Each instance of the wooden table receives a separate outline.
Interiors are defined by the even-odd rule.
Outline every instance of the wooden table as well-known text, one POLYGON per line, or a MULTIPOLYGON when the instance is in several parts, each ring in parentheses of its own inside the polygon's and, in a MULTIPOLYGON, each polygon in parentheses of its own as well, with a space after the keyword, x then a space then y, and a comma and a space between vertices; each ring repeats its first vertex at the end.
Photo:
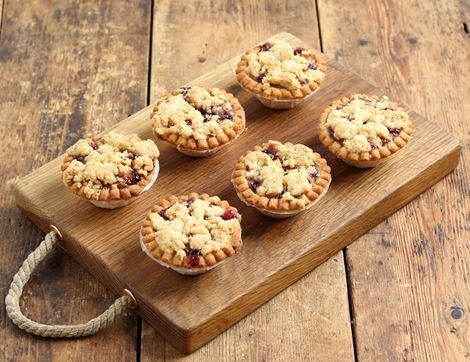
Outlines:
MULTIPOLYGON (((470 255, 469 136, 470 51, 470 5, 464 1, 326 0, 289 2, 285 1, 210 1, 189 5, 182 1, 38 1, 0 0, 2 12, 0 40, 0 127, 3 143, 0 200, 3 211, 0 221, 1 295, 5 295, 12 276, 28 253, 37 246, 43 234, 16 208, 9 186, 18 178, 54 158, 85 134, 98 133, 148 104, 169 90, 205 72, 254 43, 280 31, 288 31, 308 41, 375 84, 386 89, 391 96, 402 99, 425 116, 448 127, 463 144, 463 158, 454 173, 248 317, 190 356, 182 356, 144 323, 132 316, 120 319, 114 327, 91 338, 76 340, 47 340, 26 335, 7 321, 2 296, 2 311, 0 360, 165 360, 170 359, 203 360, 407 360, 462 360, 470 357, 470 329, 467 316, 470 307, 469 268, 470 255)), ((23 306, 28 315, 44 322, 67 323, 84 321, 102 311, 115 297, 59 250, 43 264, 26 289, 23 306)))

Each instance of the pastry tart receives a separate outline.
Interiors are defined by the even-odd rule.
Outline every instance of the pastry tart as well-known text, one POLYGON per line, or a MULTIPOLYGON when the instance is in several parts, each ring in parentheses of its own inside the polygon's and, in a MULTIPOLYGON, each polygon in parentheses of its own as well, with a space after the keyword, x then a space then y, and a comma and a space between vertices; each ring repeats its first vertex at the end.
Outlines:
POLYGON ((293 45, 288 42, 280 40, 271 40, 248 50, 241 58, 236 69, 237 79, 242 88, 251 93, 263 104, 273 109, 288 109, 294 107, 313 94, 324 80, 327 70, 326 63, 320 53, 312 49, 293 45))
POLYGON ((164 98, 155 105, 151 118, 153 122, 153 129, 155 136, 167 142, 186 155, 199 157, 211 155, 223 146, 236 139, 245 129, 245 116, 244 111, 238 100, 231 94, 222 89, 214 88, 182 87, 164 98))
POLYGON ((412 133, 411 122, 407 113, 395 103, 391 101, 385 96, 381 97, 357 94, 336 101, 324 111, 320 119, 320 140, 332 153, 349 165, 360 168, 367 168, 376 166, 381 159, 385 158, 403 148, 409 141, 412 133))
POLYGON ((330 168, 325 159, 308 147, 301 144, 283 143, 276 141, 270 141, 260 146, 257 146, 239 159, 236 164, 232 176, 232 182, 240 199, 246 204, 254 207, 264 214, 276 218, 284 218, 293 216, 313 206, 327 191, 331 182, 330 168))
POLYGON ((241 231, 241 217, 236 208, 230 206, 228 202, 215 196, 211 197, 206 194, 191 193, 183 196, 171 196, 158 202, 144 220, 140 233, 140 241, 143 251, 154 260, 163 266, 182 274, 189 275, 201 274, 213 268, 228 258, 236 254, 242 248, 241 231))
POLYGON ((141 193, 149 189, 157 179, 159 171, 159 149, 152 140, 142 140, 136 135, 123 135, 112 131, 101 137, 82 139, 67 150, 61 169, 63 182, 69 190, 81 198, 89 201, 98 207, 112 209, 124 206, 136 199, 141 193))

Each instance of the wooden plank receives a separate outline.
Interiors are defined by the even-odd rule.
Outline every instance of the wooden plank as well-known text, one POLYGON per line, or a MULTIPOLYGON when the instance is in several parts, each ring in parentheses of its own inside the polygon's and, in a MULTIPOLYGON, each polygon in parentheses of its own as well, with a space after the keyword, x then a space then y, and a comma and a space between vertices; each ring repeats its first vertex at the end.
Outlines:
MULTIPOLYGON (((288 31, 300 37, 316 47, 320 48, 315 6, 313 1, 298 1, 295 6, 286 1, 250 1, 242 2, 220 1, 216 4, 207 2, 195 4, 183 3, 168 0, 155 2, 154 17, 151 99, 155 99, 186 82, 208 71, 241 50, 277 32, 288 31), (187 29, 183 33, 173 29, 187 29), (186 34, 192 34, 190 42, 186 34)), ((353 351, 344 266, 342 252, 333 258, 255 312, 250 315, 210 343, 191 355, 190 360, 214 360, 233 359, 242 360, 269 359, 274 355, 279 361, 295 357, 299 360, 314 356, 324 360, 333 356, 342 361, 353 360, 353 351)), ((151 326, 144 322, 141 347, 142 360, 160 360, 181 357, 180 353, 160 336, 151 326)))
MULTIPOLYGON (((129 207, 111 212, 93 207, 90 203, 79 200, 63 186, 58 170, 62 158, 58 158, 18 181, 15 186, 18 205, 43 226, 50 221, 61 230, 65 238, 65 248, 100 280, 119 294, 125 287, 132 290, 139 303, 139 313, 181 351, 191 352, 216 336, 331 256, 450 172, 458 163, 460 147, 456 139, 444 130, 411 110, 409 114, 414 123, 415 136, 404 150, 373 170, 354 170, 327 154, 335 181, 329 192, 317 205, 322 214, 305 213, 289 220, 274 221, 243 205, 236 196, 227 178, 240 154, 263 139, 272 138, 306 144, 325 153, 319 143, 312 120, 318 119, 323 109, 335 99, 350 92, 382 93, 380 91, 333 61, 328 61, 329 75, 316 96, 290 112, 275 112, 264 107, 235 84, 234 69, 238 56, 196 80, 194 84, 208 85, 229 89, 240 99, 249 120, 249 130, 235 142, 212 157, 197 160, 183 156, 167 145, 160 143, 162 172, 157 185, 129 207), (156 200, 166 195, 186 193, 193 190, 210 190, 236 206, 244 216, 243 230, 244 250, 235 258, 228 260, 215 271, 193 278, 187 278, 158 266, 142 252, 136 237, 143 219, 156 200), (354 208, 338 207, 346 199, 354 208), (285 127, 286 116, 295 127, 285 127), (206 170, 217 170, 208 179, 206 170), (405 167, 408 173, 396 177, 405 167), (233 275, 238 276, 235 284, 233 275)), ((119 124, 115 129, 123 133, 135 132, 144 137, 150 137, 150 106, 119 124)), ((288 33, 281 33, 276 37, 303 44, 288 33)))
MULTIPOLYGON (((14 205, 11 185, 17 177, 25 174, 56 157, 85 133, 100 131, 145 105, 150 20, 148 3, 121 1, 94 2, 32 1, 10 1, 6 2, 3 12, 3 21, 0 39, 0 82, 2 89, 0 96, 0 129, 2 143, 0 183, 7 186, 0 188, 0 203, 3 213, 0 222, 0 261, 2 265, 0 294, 3 300, 12 277, 26 256, 38 245, 44 234, 24 217, 14 205)), ((59 249, 42 265, 25 290, 23 304, 26 315, 43 322, 68 323, 82 322, 101 313, 116 297, 59 249)), ((61 361, 69 359, 95 361, 102 360, 105 356, 110 360, 132 360, 136 358, 136 341, 137 327, 135 318, 119 318, 113 328, 90 338, 75 340, 57 340, 38 338, 22 332, 8 320, 2 307, 0 361, 20 360, 61 361)))
POLYGON ((352 295, 356 347, 359 360, 463 360, 470 356, 470 330, 466 314, 470 309, 470 288, 468 282, 470 252, 469 248, 470 232, 468 225, 469 202, 469 140, 468 125, 470 81, 468 34, 469 7, 458 1, 419 0, 414 2, 380 1, 365 2, 358 0, 346 2, 319 0, 319 10, 324 50, 357 71, 368 80, 387 89, 393 96, 401 98, 433 120, 452 130, 464 146, 461 165, 451 175, 347 248, 347 259, 352 295))

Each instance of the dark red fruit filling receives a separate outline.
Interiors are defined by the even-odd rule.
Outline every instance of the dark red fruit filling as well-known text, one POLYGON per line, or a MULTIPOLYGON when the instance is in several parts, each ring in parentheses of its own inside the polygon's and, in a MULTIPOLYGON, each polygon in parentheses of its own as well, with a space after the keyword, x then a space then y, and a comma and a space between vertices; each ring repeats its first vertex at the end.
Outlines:
POLYGON ((186 119, 188 120, 185 120, 186 125, 191 126, 192 125, 192 121, 190 119, 186 119))
POLYGON ((260 83, 262 83, 262 82, 266 75, 266 73, 264 73, 260 74, 257 78, 256 76, 256 81, 260 83))
POLYGON ((97 150, 102 143, 100 140, 92 140, 90 144, 91 147, 95 150, 97 150))
POLYGON ((261 185, 261 182, 258 180, 257 180, 252 179, 251 181, 250 179, 248 183, 250 188, 253 192, 256 192, 257 188, 261 185))
POLYGON ((127 185, 132 185, 137 183, 141 180, 141 176, 135 171, 131 172, 133 173, 125 174, 119 174, 118 177, 122 178, 123 182, 127 185))
POLYGON ((168 211, 168 206, 167 208, 165 208, 159 211, 158 214, 165 220, 169 220, 169 219, 166 214, 167 209, 168 211))
POLYGON ((338 141, 342 146, 345 140, 344 139, 340 139, 336 138, 334 134, 334 130, 330 127, 328 127, 328 131, 331 138, 337 141, 338 141))
POLYGON ((307 69, 310 70, 316 70, 317 68, 316 61, 311 61, 313 62, 309 64, 307 69))
POLYGON ((312 169, 313 168, 312 172, 310 172, 310 175, 314 180, 318 178, 320 174, 320 170, 318 165, 317 164, 313 164, 309 167, 312 169))
POLYGON ((304 49, 305 48, 299 47, 295 48, 293 51, 294 55, 300 55, 304 49))
POLYGON ((127 157, 132 160, 135 160, 138 156, 138 155, 132 152, 128 152, 127 157))
POLYGON ((400 128, 393 128, 389 129, 389 131, 392 137, 394 137, 394 138, 399 136, 400 134, 402 129, 400 128))
POLYGON ((233 120, 233 115, 230 113, 224 110, 218 114, 219 118, 219 120, 233 120))
POLYGON ((205 119, 204 121, 208 121, 211 117, 215 115, 219 118, 217 121, 228 120, 233 120, 233 113, 224 109, 217 111, 212 107, 207 108, 209 109, 198 109, 201 113, 205 119))
POLYGON ((197 267, 199 264, 199 258, 201 255, 201 254, 200 250, 196 249, 187 249, 186 251, 188 262, 191 267, 197 267))
POLYGON ((75 156, 74 159, 82 163, 86 163, 85 156, 75 156))
POLYGON ((185 101, 188 102, 188 93, 191 88, 190 86, 184 86, 180 88, 183 90, 182 94, 185 101))
POLYGON ((281 157, 281 153, 278 150, 274 145, 269 145, 263 152, 270 155, 273 160, 279 159, 281 157))
POLYGON ((224 220, 228 220, 236 218, 236 216, 237 216, 235 211, 231 209, 226 209, 223 215, 221 216, 224 220))
POLYGON ((262 51, 267 51, 272 48, 273 44, 269 42, 267 42, 259 46, 259 50, 262 51))

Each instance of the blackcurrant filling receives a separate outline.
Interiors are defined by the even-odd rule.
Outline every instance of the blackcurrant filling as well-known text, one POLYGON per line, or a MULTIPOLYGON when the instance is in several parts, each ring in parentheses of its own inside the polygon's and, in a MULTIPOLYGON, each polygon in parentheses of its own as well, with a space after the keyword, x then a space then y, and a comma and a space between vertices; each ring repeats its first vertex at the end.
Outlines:
POLYGON ((248 184, 251 190, 256 193, 257 188, 261 185, 262 182, 260 180, 252 179, 247 180, 249 181, 248 184))
POLYGON ((335 140, 341 144, 342 145, 343 145, 345 140, 344 139, 340 139, 336 138, 336 136, 334 134, 334 130, 330 127, 328 127, 328 132, 331 138, 335 140))
POLYGON ((299 47, 295 48, 293 51, 294 55, 300 55, 304 49, 305 48, 299 47))
POLYGON ((314 60, 313 59, 312 63, 309 64, 307 68, 309 70, 316 70, 317 68, 316 61, 314 60))
POLYGON ((266 75, 266 73, 262 73, 257 77, 255 79, 258 83, 262 83, 262 82, 266 75))
POLYGON ((270 155, 273 160, 279 159, 281 156, 281 154, 274 145, 269 145, 267 148, 262 151, 263 152, 269 155, 270 155))
POLYGON ((218 117, 217 121, 219 121, 228 120, 233 121, 234 116, 232 111, 228 111, 224 109, 220 110, 215 110, 214 107, 210 107, 206 109, 198 109, 198 111, 202 114, 204 118, 204 122, 206 122, 210 121, 213 116, 217 116, 218 117))
POLYGON ((96 150, 102 145, 102 141, 100 140, 92 140, 90 144, 91 147, 95 150, 96 150))
POLYGON ((187 102, 188 102, 189 98, 188 94, 190 89, 192 88, 189 86, 184 86, 180 88, 183 90, 182 95, 183 95, 183 99, 187 102))
POLYGON ((137 171, 132 171, 131 173, 127 174, 118 174, 118 177, 122 179, 123 183, 127 185, 133 185, 138 183, 141 179, 141 175, 136 172, 137 171))
POLYGON ((137 154, 132 152, 128 152, 127 157, 132 160, 135 160, 138 156, 137 154))
POLYGON ((320 173, 320 169, 318 165, 317 164, 313 164, 309 167, 309 171, 310 177, 314 180, 315 180, 319 177, 320 173), (313 171, 312 169, 313 167, 313 171))
POLYGON ((75 156, 74 159, 84 164, 86 163, 85 156, 75 156))
POLYGON ((166 211, 170 208, 168 207, 166 208, 165 208, 159 211, 158 214, 165 220, 169 220, 169 219, 166 214, 166 211))
POLYGON ((267 42, 259 46, 259 51, 262 52, 270 50, 272 48, 273 44, 269 42, 267 42))
POLYGON ((392 128, 388 130, 390 131, 389 132, 393 138, 395 138, 399 136, 402 130, 401 128, 392 128))
POLYGON ((186 253, 188 262, 191 267, 197 267, 199 264, 199 257, 202 255, 199 249, 193 249, 188 246, 187 245, 185 251, 186 253))
POLYGON ((236 212, 231 209, 226 209, 224 213, 223 213, 221 217, 225 220, 228 220, 236 218, 236 212))

